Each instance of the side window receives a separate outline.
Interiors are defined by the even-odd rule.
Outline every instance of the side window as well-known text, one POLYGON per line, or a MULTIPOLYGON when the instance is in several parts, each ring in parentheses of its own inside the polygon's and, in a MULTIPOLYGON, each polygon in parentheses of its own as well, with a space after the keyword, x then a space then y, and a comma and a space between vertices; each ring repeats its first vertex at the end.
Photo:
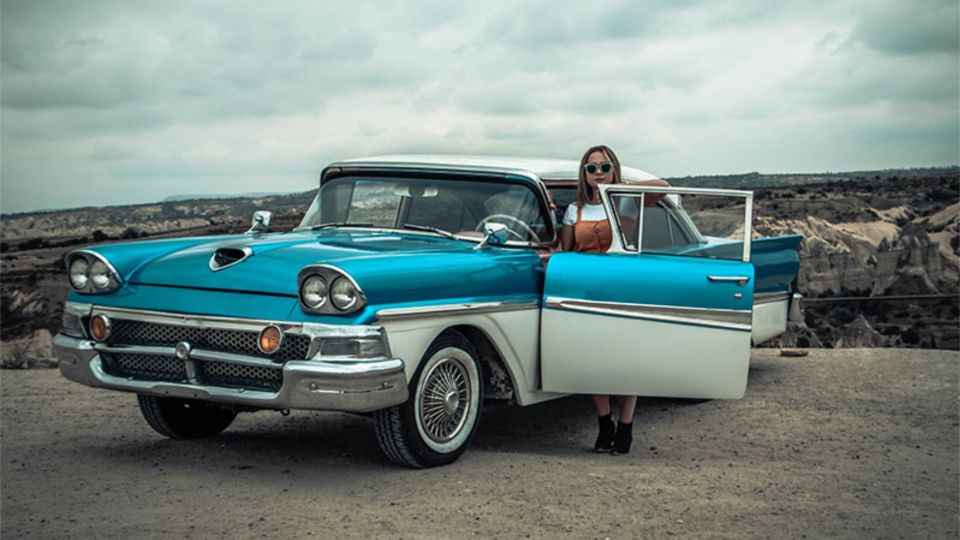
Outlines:
POLYGON ((675 194, 669 195, 648 191, 642 197, 640 192, 610 194, 610 199, 619 227, 621 245, 626 252, 634 252, 720 259, 743 260, 743 237, 745 222, 745 200, 743 196, 712 193, 700 193, 682 194, 682 200, 675 194), (702 240, 680 221, 683 213, 703 236, 702 240), (668 205, 665 198, 669 196, 672 203, 668 205), (637 226, 642 220, 642 228, 637 226))
POLYGON ((669 225, 667 213, 662 206, 657 205, 645 208, 643 220, 643 233, 642 245, 645 250, 663 249, 674 245, 672 238, 672 232, 669 225))
POLYGON ((694 241, 692 237, 677 220, 676 216, 668 212, 667 217, 668 225, 671 232, 671 242, 674 244, 687 244, 694 241))

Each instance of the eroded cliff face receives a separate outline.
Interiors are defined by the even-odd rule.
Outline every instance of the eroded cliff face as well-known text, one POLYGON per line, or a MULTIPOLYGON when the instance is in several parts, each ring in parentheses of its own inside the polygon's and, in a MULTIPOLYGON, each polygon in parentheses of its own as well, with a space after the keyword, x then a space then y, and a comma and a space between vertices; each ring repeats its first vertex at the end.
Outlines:
POLYGON ((915 207, 898 203, 887 198, 848 195, 848 210, 815 199, 807 215, 803 211, 808 200, 795 197, 787 201, 789 218, 776 217, 769 212, 770 200, 759 200, 754 232, 761 237, 800 233, 806 238, 801 246, 801 266, 798 278, 798 290, 808 298, 805 324, 792 325, 784 336, 765 345, 770 346, 891 347, 960 348, 957 295, 960 290, 960 202, 937 200, 915 207), (815 302, 833 297, 881 297, 954 294, 953 298, 914 300, 859 300, 839 302, 815 302))
POLYGON ((825 219, 809 216, 803 219, 783 220, 762 215, 755 220, 755 233, 761 236, 774 236, 786 234, 800 234, 806 237, 801 247, 801 265, 798 287, 808 297, 949 294, 960 290, 960 257, 956 248, 958 235, 958 216, 960 204, 955 204, 944 211, 953 214, 953 218, 945 223, 927 218, 915 218, 900 225, 895 218, 878 213, 878 220, 870 222, 832 223, 825 219))

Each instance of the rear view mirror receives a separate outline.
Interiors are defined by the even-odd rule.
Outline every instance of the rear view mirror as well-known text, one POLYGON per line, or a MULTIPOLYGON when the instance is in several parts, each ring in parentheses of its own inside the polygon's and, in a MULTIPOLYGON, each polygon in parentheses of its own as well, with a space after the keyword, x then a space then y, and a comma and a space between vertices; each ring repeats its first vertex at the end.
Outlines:
POLYGON ((264 233, 269 230, 272 214, 270 211, 255 211, 252 220, 251 228, 247 232, 247 234, 255 234, 264 233))

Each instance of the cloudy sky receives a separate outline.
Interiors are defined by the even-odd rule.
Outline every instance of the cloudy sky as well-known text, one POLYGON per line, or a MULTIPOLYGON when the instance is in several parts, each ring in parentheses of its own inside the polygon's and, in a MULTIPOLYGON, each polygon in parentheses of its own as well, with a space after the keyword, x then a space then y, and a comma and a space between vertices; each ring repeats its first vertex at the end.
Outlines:
POLYGON ((736 1, 602 1, 559 8, 556 1, 465 2, 436 1, 372 2, 130 2, 126 0, 1 0, 0 11, 0 212, 154 201, 172 194, 305 190, 315 186, 322 165, 339 158, 410 152, 527 155, 576 159, 592 143, 609 143, 626 163, 663 176, 748 172, 807 172, 957 164, 960 159, 958 4, 956 0, 736 1))

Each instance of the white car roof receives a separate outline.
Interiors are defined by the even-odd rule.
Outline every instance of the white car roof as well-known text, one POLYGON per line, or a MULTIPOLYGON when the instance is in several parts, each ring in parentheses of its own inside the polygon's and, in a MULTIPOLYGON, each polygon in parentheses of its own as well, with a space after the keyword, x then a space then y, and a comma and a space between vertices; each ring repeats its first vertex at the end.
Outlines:
MULTIPOLYGON (((532 174, 544 180, 577 180, 580 161, 543 158, 509 157, 495 156, 424 154, 422 155, 387 155, 343 160, 333 163, 328 167, 349 166, 393 167, 416 167, 465 169, 494 172, 513 172, 520 171, 532 174)), ((624 181, 636 181, 656 179, 657 176, 635 168, 621 166, 624 181)))

